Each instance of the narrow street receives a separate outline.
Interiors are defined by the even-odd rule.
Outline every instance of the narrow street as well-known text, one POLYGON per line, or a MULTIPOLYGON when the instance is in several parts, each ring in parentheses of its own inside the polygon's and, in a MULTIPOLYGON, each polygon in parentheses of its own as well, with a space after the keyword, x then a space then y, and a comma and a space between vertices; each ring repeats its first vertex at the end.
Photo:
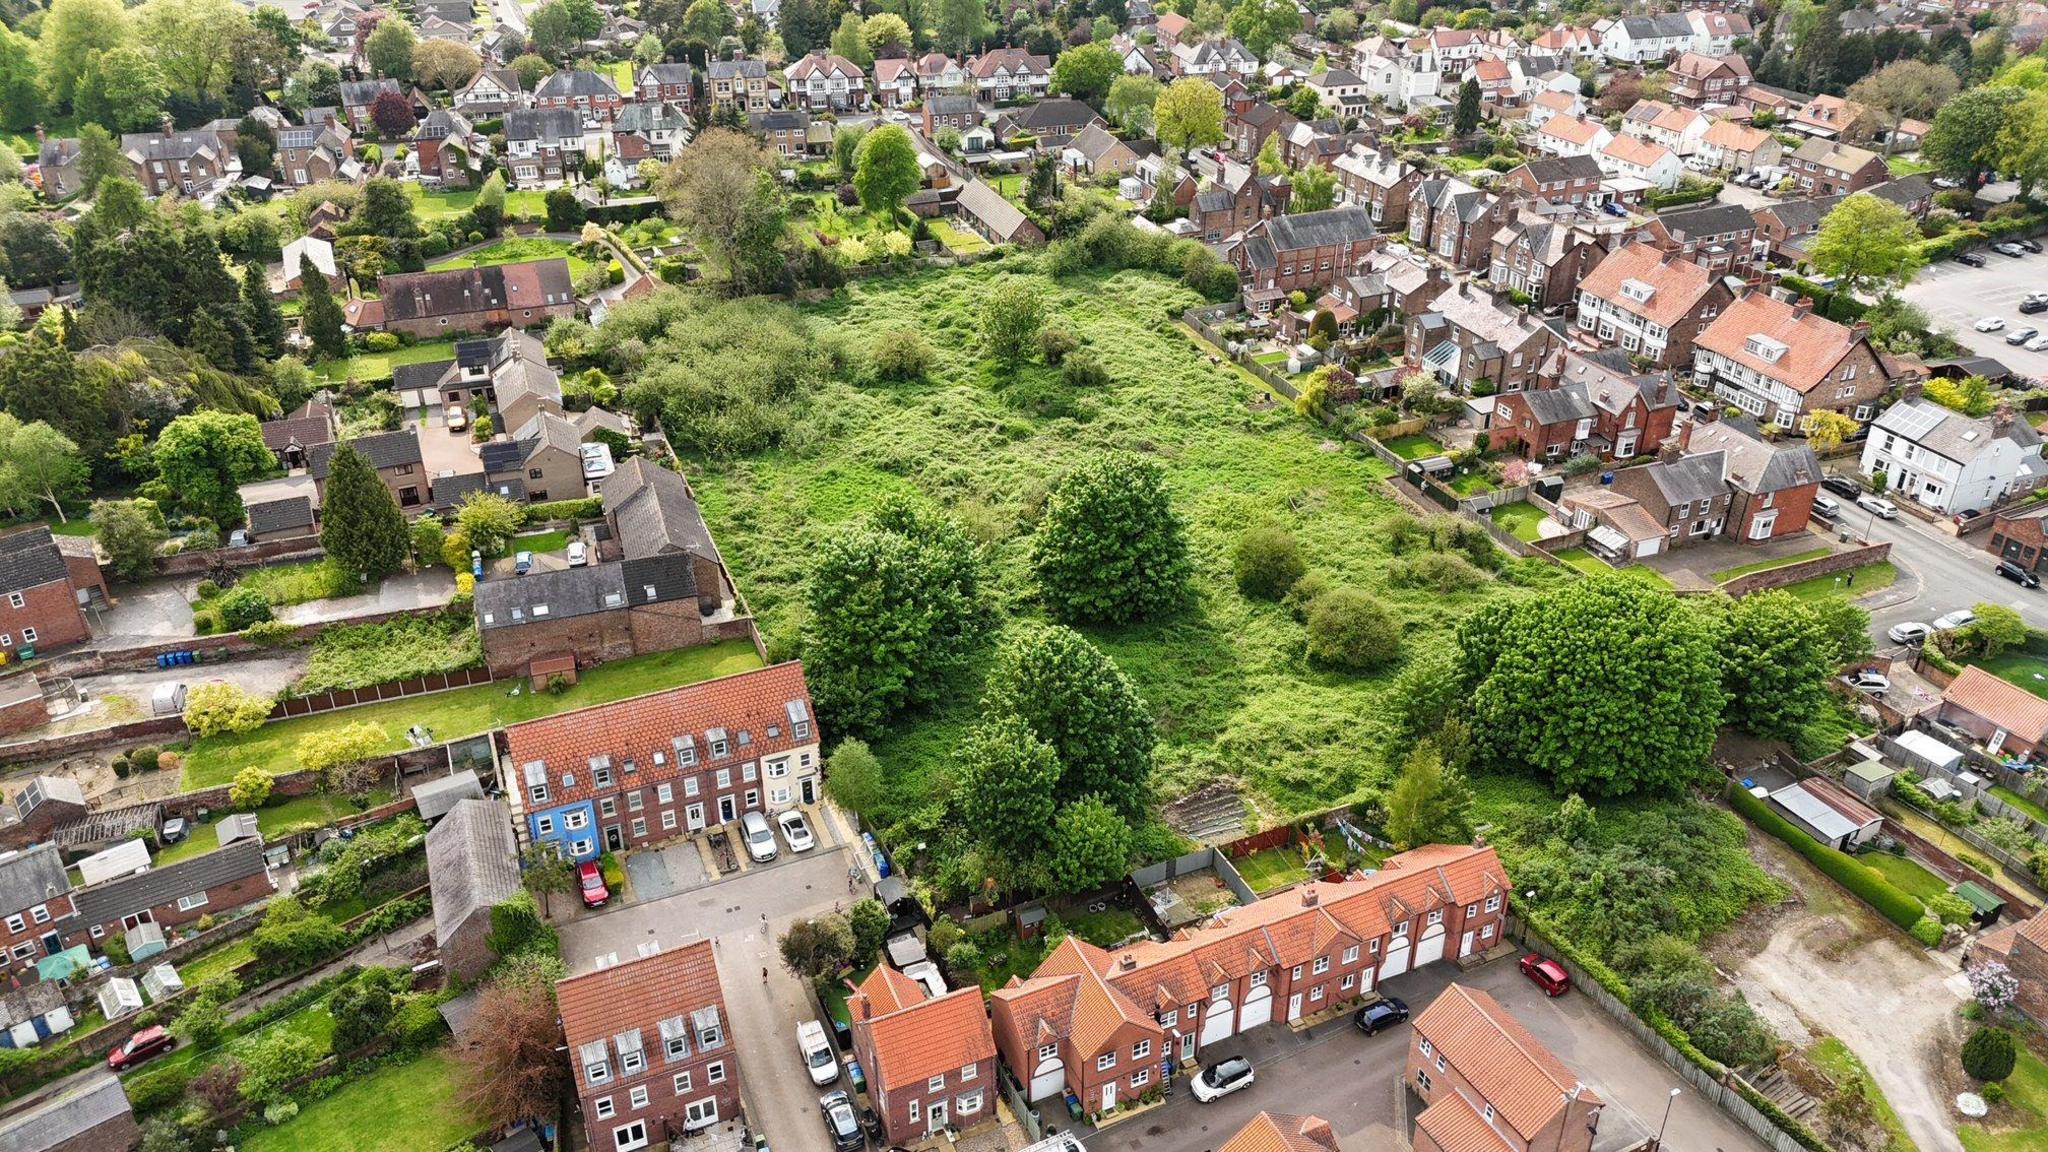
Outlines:
POLYGON ((1892 560, 1899 569, 1898 584, 1870 599, 1873 637, 1881 648, 1891 643, 1884 635, 1887 628, 1904 621, 1930 622, 1940 615, 1984 601, 2013 606, 2032 627, 2048 627, 2048 597, 2038 590, 2028 590, 1995 576, 1994 558, 1980 547, 1988 528, 1966 539, 1957 539, 1906 514, 1887 522, 1852 506, 1843 508, 1842 523, 1850 533, 1893 544, 1892 560))

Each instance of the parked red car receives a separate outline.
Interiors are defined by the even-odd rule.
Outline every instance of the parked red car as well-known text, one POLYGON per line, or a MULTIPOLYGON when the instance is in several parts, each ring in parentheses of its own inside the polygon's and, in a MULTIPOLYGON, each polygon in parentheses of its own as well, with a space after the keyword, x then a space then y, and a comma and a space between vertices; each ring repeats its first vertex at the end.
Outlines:
POLYGON ((581 895, 586 908, 594 909, 604 907, 609 901, 609 891, 602 874, 602 869, 597 861, 593 860, 582 863, 577 870, 581 895))
POLYGON ((1570 989, 1570 978, 1568 972, 1554 960, 1533 953, 1523 956, 1519 962, 1521 971, 1542 989, 1547 996, 1554 997, 1562 995, 1570 989))
POLYGON ((114 1071, 122 1071, 151 1057, 171 1049, 175 1044, 175 1039, 163 1026, 153 1026, 137 1032, 126 1042, 109 1053, 107 1060, 108 1067, 114 1071))

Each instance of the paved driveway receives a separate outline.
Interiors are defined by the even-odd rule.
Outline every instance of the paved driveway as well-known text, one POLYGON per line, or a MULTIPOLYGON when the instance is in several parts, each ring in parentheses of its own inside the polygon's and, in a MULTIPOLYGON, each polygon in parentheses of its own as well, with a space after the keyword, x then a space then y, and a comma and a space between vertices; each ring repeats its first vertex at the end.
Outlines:
POLYGON ((2030 255, 2015 259, 1982 249, 1988 266, 1979 270, 1951 261, 1940 261, 1925 268, 1901 295, 1926 311, 1936 328, 1949 328, 1957 340, 1975 353, 1993 357, 2023 377, 2048 378, 2048 353, 2030 351, 2005 344, 2005 335, 2022 327, 2048 328, 2048 313, 2026 316, 2017 311, 2021 297, 2029 292, 2048 291, 2048 255, 2030 255), (1985 316, 1999 316, 2007 321, 2007 329, 1993 333, 1975 332, 1973 324, 1985 316))
POLYGON ((563 957, 573 975, 595 970, 597 957, 616 954, 621 961, 633 958, 644 942, 670 948, 707 937, 714 941, 749 1116, 777 1152, 832 1152, 817 1115, 817 1095, 797 1060, 793 1032, 798 1020, 811 1018, 810 996, 800 981, 782 967, 775 953, 775 938, 791 921, 845 904, 848 859, 842 848, 821 849, 656 900, 640 900, 559 925, 563 957))
POLYGON ((382 613, 434 609, 446 604, 455 596, 453 574, 446 569, 436 568, 424 572, 396 575, 386 579, 375 589, 360 595, 315 601, 279 609, 276 618, 295 625, 344 621, 355 617, 382 613))
POLYGON ((658 900, 701 886, 706 879, 701 852, 694 841, 681 841, 659 849, 634 852, 627 856, 625 866, 633 900, 640 902, 658 900))
POLYGON ((141 584, 122 584, 113 588, 115 604, 98 615, 95 625, 96 642, 104 649, 111 650, 144 646, 195 636, 192 607, 175 580, 152 580, 141 584))

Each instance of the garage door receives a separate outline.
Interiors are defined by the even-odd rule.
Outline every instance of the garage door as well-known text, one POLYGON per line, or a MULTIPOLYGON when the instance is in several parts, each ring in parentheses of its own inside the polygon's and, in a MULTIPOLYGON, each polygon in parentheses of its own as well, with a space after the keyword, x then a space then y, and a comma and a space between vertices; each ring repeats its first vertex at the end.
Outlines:
POLYGON ((1041 1062, 1032 1077, 1030 1088, 1030 1099, 1035 1102, 1060 1093, 1064 1090, 1064 1068, 1061 1059, 1054 1057, 1041 1062))
POLYGON ((1273 1012, 1273 1000, 1271 988, 1262 986, 1251 989, 1242 1010, 1239 1031, 1247 1031, 1254 1027, 1270 1022, 1273 1012))
POLYGON ((1446 935, 1442 924, 1429 926, 1423 935, 1416 948, 1414 964, 1418 967, 1443 959, 1446 943, 1446 935))
POLYGON ((1210 1001, 1203 1017, 1198 1038, 1198 1045, 1205 1046, 1225 1039, 1233 1034, 1234 1008, 1228 999, 1210 1001))
POLYGON ((1410 964, 1410 950, 1407 939, 1403 938, 1396 941, 1388 950, 1386 958, 1380 969, 1380 980, 1382 984, 1387 978, 1399 975, 1408 971, 1410 964))

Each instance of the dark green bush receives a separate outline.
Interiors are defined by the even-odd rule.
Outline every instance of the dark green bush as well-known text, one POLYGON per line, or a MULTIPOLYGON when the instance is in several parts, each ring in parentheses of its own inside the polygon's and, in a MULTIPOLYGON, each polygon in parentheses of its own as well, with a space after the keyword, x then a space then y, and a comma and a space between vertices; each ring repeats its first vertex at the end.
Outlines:
POLYGON ((2013 1033, 2001 1028, 1985 1026, 1976 1029, 1967 1039, 1962 1049, 1961 1060, 1964 1070, 1977 1081, 2001 1081, 2010 1076, 2016 1066, 2017 1048, 2013 1033))
POLYGON ((1232 558, 1234 578, 1242 595, 1263 600, 1278 600, 1288 595, 1307 572, 1294 535, 1282 526, 1269 524, 1251 528, 1239 538, 1233 550, 1232 558))
POLYGON ((239 631, 257 623, 270 621, 273 617, 272 607, 267 597, 256 588, 239 587, 224 593, 213 605, 225 630, 239 631))
POLYGON ((1908 930, 1910 936, 1916 941, 1929 948, 1937 947, 1941 943, 1943 931, 1940 921, 1931 916, 1926 916, 1915 922, 1908 930))
POLYGON ((585 520, 594 519, 601 515, 602 498, 594 496, 586 498, 545 502, 526 506, 523 512, 523 522, 528 525, 556 520, 585 520))
POLYGON ((1400 629, 1382 604, 1369 594, 1355 588, 1337 587, 1319 597, 1308 609, 1308 656, 1315 662, 1355 670, 1371 670, 1398 661, 1401 649, 1400 629))
POLYGON ((185 1065, 173 1065, 134 1075, 124 1085, 131 1108, 138 1114, 145 1115, 171 1107, 181 1100, 192 1078, 192 1073, 185 1065))

